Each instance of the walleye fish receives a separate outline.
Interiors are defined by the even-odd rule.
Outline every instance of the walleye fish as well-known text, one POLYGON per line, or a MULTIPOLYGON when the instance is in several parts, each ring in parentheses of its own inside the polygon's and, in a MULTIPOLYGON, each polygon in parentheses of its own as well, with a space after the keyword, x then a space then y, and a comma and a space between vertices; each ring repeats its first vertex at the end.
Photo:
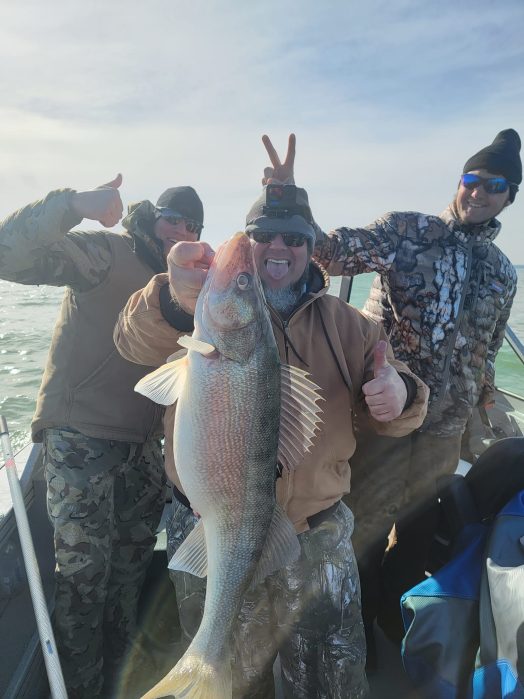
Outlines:
POLYGON ((167 697, 230 699, 232 695, 230 652, 232 634, 245 591, 263 580, 267 575, 299 558, 300 549, 294 527, 274 498, 277 462, 289 470, 298 466, 321 420, 318 388, 302 370, 281 365, 265 299, 252 254, 250 239, 240 232, 218 249, 196 304, 194 334, 178 340, 188 351, 185 357, 175 359, 141 380, 135 390, 166 406, 177 401, 174 431, 174 456, 179 477, 193 509, 202 517, 174 556, 169 567, 208 578, 202 623, 187 651, 167 676, 144 695, 143 699, 167 697))

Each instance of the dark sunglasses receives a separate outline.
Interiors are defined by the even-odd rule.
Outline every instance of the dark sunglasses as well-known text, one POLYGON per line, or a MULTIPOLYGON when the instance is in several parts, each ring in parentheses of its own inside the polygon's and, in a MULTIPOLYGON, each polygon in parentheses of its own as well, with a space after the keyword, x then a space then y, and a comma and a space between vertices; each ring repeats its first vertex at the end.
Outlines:
POLYGON ((467 173, 461 175, 461 182, 464 187, 469 190, 473 190, 481 185, 488 194, 497 194, 506 192, 511 184, 506 178, 501 176, 489 178, 484 178, 475 174, 467 173))
MULTIPOLYGON (((308 237, 305 233, 287 232, 282 232, 280 234, 285 245, 289 247, 301 247, 308 237)), ((259 230, 255 230, 249 234, 255 242, 263 244, 269 243, 280 233, 276 232, 259 230)))
POLYGON ((192 220, 181 217, 173 216, 169 216, 163 215, 162 218, 172 225, 177 226, 181 221, 185 222, 185 226, 187 231, 192 234, 196 234, 201 232, 202 225, 192 220))
POLYGON ((157 208, 158 218, 162 218, 172 225, 177 226, 180 222, 184 222, 187 231, 192 234, 196 234, 200 233, 203 227, 203 224, 188 218, 182 216, 178 213, 166 208, 157 208))

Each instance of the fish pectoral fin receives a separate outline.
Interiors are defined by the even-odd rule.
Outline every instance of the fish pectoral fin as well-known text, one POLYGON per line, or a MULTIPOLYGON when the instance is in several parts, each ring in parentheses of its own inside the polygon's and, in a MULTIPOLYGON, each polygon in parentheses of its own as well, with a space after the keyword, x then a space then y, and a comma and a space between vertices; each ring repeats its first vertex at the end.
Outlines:
POLYGON ((321 388, 309 379, 307 373, 298 368, 283 364, 281 368, 281 403, 278 460, 283 467, 293 471, 302 460, 304 455, 312 446, 315 433, 320 426, 322 419, 320 415, 322 411, 318 403, 324 399, 320 394, 321 388))
POLYGON ((205 356, 211 354, 216 351, 215 347, 209 343, 195 338, 192 336, 186 335, 178 338, 178 344, 183 347, 197 352, 205 356))
POLYGON ((188 350, 184 348, 180 350, 178 350, 169 356, 167 357, 166 362, 167 363, 175 361, 179 359, 181 359, 187 356, 187 354, 188 350))
POLYGON ((281 506, 277 502, 262 552, 251 582, 252 589, 272 573, 296 561, 300 554, 300 545, 293 525, 281 506))
POLYGON ((200 520, 181 545, 172 558, 169 563, 168 568, 172 570, 177 570, 189 573, 202 578, 207 576, 207 552, 205 534, 204 528, 202 520, 200 520))
POLYGON ((169 362, 142 378, 135 386, 135 391, 149 398, 153 401, 162 405, 171 405, 177 401, 183 389, 185 383, 187 371, 187 357, 169 362))

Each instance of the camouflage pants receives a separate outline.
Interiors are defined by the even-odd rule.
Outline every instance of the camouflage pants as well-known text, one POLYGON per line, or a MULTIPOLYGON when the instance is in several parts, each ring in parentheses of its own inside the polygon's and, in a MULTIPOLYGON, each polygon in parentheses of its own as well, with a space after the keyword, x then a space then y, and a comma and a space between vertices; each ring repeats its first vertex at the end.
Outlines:
MULTIPOLYGON (((283 688, 286 699, 362 699, 368 696, 368 687, 364 669, 366 652, 360 604, 360 589, 357 566, 351 542, 353 519, 351 511, 342 502, 329 518, 313 529, 298 536, 302 554, 297 562, 271 575, 253 591, 246 593, 234 635, 233 672, 233 698, 238 699, 270 699, 275 696, 273 666, 278 653, 280 657, 283 688)), ((197 630, 202 616, 205 594, 205 581, 185 573, 170 571, 176 590, 182 630, 188 642, 197 630)), ((173 516, 168 524, 168 558, 173 555, 196 522, 193 512, 173 500, 173 516)))
POLYGON ((165 480, 160 442, 154 441, 138 444, 90 438, 70 429, 47 429, 44 436, 44 450, 48 513, 54 530, 56 595, 55 632, 70 699, 92 699, 100 696, 103 681, 102 668, 106 665, 106 677, 118 664, 125 653, 136 626, 137 602, 154 547, 156 530, 160 520, 165 500, 165 480))

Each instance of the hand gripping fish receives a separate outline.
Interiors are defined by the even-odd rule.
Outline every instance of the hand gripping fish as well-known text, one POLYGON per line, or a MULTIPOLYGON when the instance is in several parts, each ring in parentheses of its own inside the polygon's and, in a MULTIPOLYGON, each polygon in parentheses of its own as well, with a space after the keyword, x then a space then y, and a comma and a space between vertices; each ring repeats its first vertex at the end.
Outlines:
POLYGON ((288 469, 298 467, 321 421, 318 388, 302 370, 280 364, 270 318, 253 257, 250 239, 240 232, 218 249, 196 304, 193 335, 178 340, 188 350, 187 355, 161 367, 138 383, 135 390, 165 406, 177 402, 174 432, 174 457, 180 480, 193 509, 202 517, 174 556, 169 567, 208 578, 203 620, 190 646, 176 665, 143 699, 171 696, 187 699, 231 699, 232 691, 230 656, 231 638, 245 591, 271 573, 297 560, 300 550, 294 527, 274 498, 277 463, 288 469))

